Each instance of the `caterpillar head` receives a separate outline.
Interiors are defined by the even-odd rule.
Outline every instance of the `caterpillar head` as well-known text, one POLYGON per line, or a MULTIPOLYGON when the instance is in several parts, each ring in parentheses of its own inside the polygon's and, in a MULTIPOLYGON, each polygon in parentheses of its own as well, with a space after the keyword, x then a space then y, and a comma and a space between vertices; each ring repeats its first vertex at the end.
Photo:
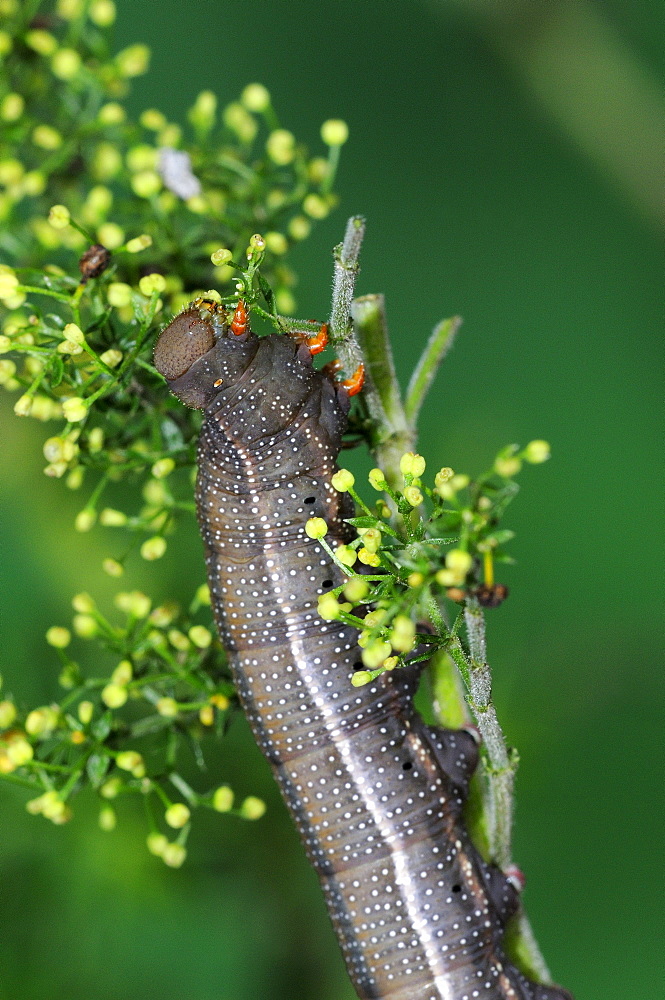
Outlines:
POLYGON ((164 328, 155 345, 153 357, 155 367, 166 379, 172 392, 187 405, 196 408, 204 408, 223 386, 227 387, 238 379, 246 369, 254 356, 257 340, 247 328, 238 336, 233 322, 229 323, 225 309, 208 300, 197 299, 178 315, 164 328))

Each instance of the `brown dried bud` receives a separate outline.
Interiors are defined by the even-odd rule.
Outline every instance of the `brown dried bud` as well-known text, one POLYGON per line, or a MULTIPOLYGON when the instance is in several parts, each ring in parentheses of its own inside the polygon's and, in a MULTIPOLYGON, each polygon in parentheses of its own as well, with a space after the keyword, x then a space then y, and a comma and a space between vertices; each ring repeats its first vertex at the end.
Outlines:
POLYGON ((466 597, 466 592, 464 589, 456 587, 451 587, 446 590, 446 597, 455 602, 459 603, 463 603, 466 597))
POLYGON ((111 258, 111 254, 109 250, 100 244, 94 244, 87 249, 81 257, 79 261, 79 268, 84 282, 91 278, 99 277, 108 266, 111 258))
POLYGON ((483 584, 475 589, 474 594, 482 607, 491 608, 497 607, 505 600, 509 592, 507 585, 497 584, 490 586, 483 584))

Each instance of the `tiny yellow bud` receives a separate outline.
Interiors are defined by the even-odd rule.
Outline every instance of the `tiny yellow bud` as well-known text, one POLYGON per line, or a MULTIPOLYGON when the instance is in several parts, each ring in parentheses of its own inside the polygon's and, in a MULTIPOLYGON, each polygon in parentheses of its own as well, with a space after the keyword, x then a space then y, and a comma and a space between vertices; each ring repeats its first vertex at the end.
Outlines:
POLYGON ((151 832, 146 839, 147 847, 150 853, 161 858, 165 849, 169 846, 169 842, 166 836, 157 832, 151 832))
POLYGON ((100 123, 109 125, 120 124, 125 120, 126 116, 124 108, 116 102, 108 102, 101 107, 98 114, 98 119, 100 123))
POLYGON ((364 686, 372 680, 372 676, 370 672, 366 670, 356 670, 351 677, 351 682, 354 687, 364 686))
POLYGON ((160 536, 154 536, 143 543, 140 548, 141 557, 147 561, 154 561, 162 557, 166 551, 167 545, 166 540, 160 536))
POLYGON ((117 54, 115 58, 116 65, 121 76, 129 78, 141 75, 147 71, 150 59, 150 51, 147 46, 140 44, 135 44, 126 48, 117 54))
POLYGON ((131 303, 132 295, 132 289, 128 284, 121 282, 113 282, 109 284, 107 291, 107 297, 109 304, 117 308, 123 308, 131 303))
POLYGON ((177 843, 168 843, 161 852, 161 857, 165 864, 170 867, 175 868, 181 867, 186 858, 187 854, 185 847, 177 843))
POLYGON ((75 611, 81 614, 92 614, 95 610, 95 603, 91 596, 85 592, 82 592, 75 595, 72 599, 72 606, 75 611))
POLYGON ((16 718, 17 712, 14 703, 8 700, 0 701, 0 730, 9 728, 16 718))
POLYGON ((419 454, 411 452, 407 452, 401 456, 400 463, 400 470, 404 476, 410 475, 415 478, 422 476, 426 467, 425 459, 419 454))
POLYGON ((471 568, 473 560, 469 553, 460 549, 450 549, 445 557, 446 567, 463 579, 471 568))
POLYGON ((11 122, 17 121, 21 116, 23 112, 25 104, 24 99, 19 93, 11 92, 5 96, 0 105, 0 116, 4 121, 11 122))
POLYGON ((175 699, 171 697, 163 697, 157 700, 156 705, 157 712, 162 716, 166 718, 175 718, 178 714, 178 705, 175 699))
POLYGON ((164 276, 158 273, 151 273, 141 278, 139 282, 139 289, 144 296, 150 297, 154 294, 162 294, 166 287, 166 282, 164 276))
POLYGON ((202 625, 197 625, 190 627, 188 634, 191 641, 198 649, 206 649, 211 645, 213 637, 210 631, 202 625))
POLYGON ((0 299, 4 300, 9 299, 16 294, 19 283, 18 277, 13 273, 9 271, 2 271, 0 274, 0 299))
POLYGON ((370 528, 362 531, 362 539, 364 548, 371 553, 376 553, 381 545, 382 538, 381 531, 376 528, 370 528))
POLYGON ((184 803, 174 803, 166 810, 164 818, 167 824, 175 829, 179 829, 185 826, 189 820, 191 815, 189 808, 184 803))
POLYGON ((203 726, 212 726, 214 723, 214 708, 210 705, 204 705, 199 711, 199 719, 203 726))
POLYGON ((378 567, 380 564, 380 558, 378 554, 370 551, 364 546, 358 550, 358 557, 360 562, 371 567, 378 567))
POLYGON ((548 460, 551 454, 551 449, 549 443, 544 440, 537 439, 528 443, 523 452, 523 456, 526 461, 532 464, 539 464, 548 460))
POLYGON ((73 629, 77 636, 88 639, 93 638, 98 632, 98 626, 96 620, 89 615, 80 614, 73 616, 72 623, 73 629))
POLYGON ((119 592, 115 597, 114 602, 119 609, 136 618, 144 618, 149 614, 151 605, 150 599, 146 595, 139 591, 133 591, 129 592, 119 592))
POLYGON ((91 20, 99 27, 107 27, 114 23, 116 16, 116 6, 113 0, 93 0, 90 6, 88 13, 91 20))
POLYGON ((167 477, 175 468, 175 462, 171 457, 167 457, 158 460, 154 463, 151 469, 152 475, 157 479, 162 479, 167 477))
POLYGON ((227 812, 232 808, 234 799, 234 794, 231 788, 227 786, 220 786, 215 791, 213 795, 212 802, 213 808, 219 812, 227 812))
POLYGON ((143 759, 141 754, 135 751, 128 750, 130 751, 122 751, 116 755, 116 764, 120 769, 132 772, 143 764, 143 759))
POLYGON ((232 252, 225 248, 220 248, 211 254, 211 262, 216 266, 224 265, 232 259, 232 252))
POLYGON ((404 489, 403 494, 408 503, 414 508, 420 505, 423 501, 423 495, 417 487, 413 486, 409 486, 404 489))
POLYGON ((320 617, 324 620, 336 620, 339 616, 341 610, 339 603, 333 594, 327 593, 318 598, 317 611, 320 617))
POLYGON ((498 474, 504 478, 510 478, 518 473, 521 469, 521 460, 515 456, 499 457, 495 460, 494 469, 498 474))
POLYGON ((333 475, 331 481, 333 488, 339 492, 347 492, 355 484, 355 479, 352 473, 345 469, 341 469, 333 475))
POLYGON ((326 521, 319 517, 309 518, 305 525, 305 532, 311 539, 319 539, 323 537, 327 534, 328 528, 326 521))
POLYGON ((324 122, 321 127, 321 137, 324 143, 329 146, 340 146, 346 143, 349 133, 348 126, 345 121, 337 119, 331 119, 324 122))
POLYGON ((124 566, 117 560, 109 557, 102 560, 102 568, 105 573, 111 577, 118 578, 124 575, 124 566))
POLYGON ((83 725, 88 725, 92 719, 94 711, 94 706, 92 702, 87 700, 84 700, 79 703, 77 710, 78 718, 83 725))
POLYGON ((78 73, 80 69, 82 60, 78 52, 73 49, 67 48, 62 48, 55 52, 51 60, 51 67, 54 75, 63 80, 67 81, 73 79, 78 73))
POLYGON ((435 576, 436 582, 445 587, 449 587, 454 585, 459 582, 459 574, 449 569, 440 569, 435 576))
POLYGON ((242 803, 240 807, 240 813, 243 818, 250 820, 257 820, 265 814, 266 810, 266 805, 262 800, 254 796, 248 796, 242 803))
POLYGON ((58 352, 64 355, 76 355, 82 353, 82 345, 70 341, 64 340, 58 344, 57 349, 58 352))
POLYGON ((148 199, 152 197, 158 193, 162 186, 162 179, 156 171, 146 170, 134 174, 130 182, 132 189, 137 196, 148 199))
POLYGON ((110 250, 114 250, 120 247, 125 242, 125 232, 120 226, 112 222, 107 222, 98 227, 97 232, 97 236, 100 243, 110 250))
POLYGON ((424 576, 421 572, 415 571, 408 575, 407 579, 407 583, 409 587, 416 588, 421 586, 424 581, 424 576))
POLYGON ((198 603, 204 605, 211 605, 211 599, 209 587, 207 583, 205 583, 200 585, 197 589, 195 597, 198 603))
POLYGON ((121 685, 126 685, 133 679, 133 668, 130 660, 124 659, 117 666, 114 670, 111 676, 111 679, 114 684, 121 685))
POLYGON ((284 255, 287 251, 289 245, 287 240, 283 233, 275 231, 268 231, 265 236, 265 246, 269 251, 278 256, 284 255))
POLYGON ((14 406, 14 413, 18 416, 28 416, 32 407, 32 397, 24 393, 17 401, 14 406))
POLYGON ((167 124, 167 120, 163 113, 156 109, 151 108, 143 111, 139 118, 140 123, 146 128, 157 132, 162 130, 167 124))
POLYGON ((387 484, 384 473, 379 468, 375 468, 370 471, 368 478, 370 484, 376 491, 383 491, 387 489, 387 484))
POLYGON ((350 567, 354 565, 357 560, 357 553, 351 546, 343 545, 338 545, 335 550, 335 554, 338 560, 346 566, 350 567))
POLYGON ((24 37, 25 43, 37 53, 44 56, 50 56, 55 52, 58 46, 57 40, 53 35, 46 31, 41 29, 35 29, 27 32, 24 37))
POLYGON ((96 512, 88 508, 85 508, 76 515, 75 522, 75 529, 82 533, 89 531, 94 526, 96 519, 96 512))
POLYGON ((60 133, 54 128, 48 125, 42 124, 35 127, 32 133, 32 140, 35 145, 44 150, 51 151, 57 149, 62 145, 63 139, 60 133))
POLYGON ((110 368, 115 368, 120 364, 123 358, 123 354, 119 349, 111 348, 103 352, 100 356, 101 361, 110 368))
POLYGON ((190 647, 190 640, 182 632, 176 629, 171 629, 168 633, 168 637, 169 641, 174 648, 181 652, 187 651, 190 647))
POLYGON ((212 704, 221 711, 222 711, 228 708, 230 703, 229 699, 225 694, 217 693, 210 696, 210 703, 212 704))
POLYGON ((360 576, 352 577, 347 583, 344 588, 343 593, 347 600, 353 605, 363 600, 369 594, 369 586, 360 576))
POLYGON ((242 92, 240 98, 241 102, 247 110, 257 113, 263 112, 269 108, 271 101, 270 94, 266 87, 259 83, 253 83, 246 86, 242 92))
POLYGON ((134 254, 139 252, 151 246, 153 241, 151 236, 147 234, 143 234, 128 241, 125 248, 127 252, 134 254))
POLYGON ((55 648, 65 649, 71 641, 71 632, 66 628, 58 626, 53 626, 46 631, 46 640, 48 644, 55 648))
POLYGON ((62 402, 63 415, 68 422, 75 423, 84 420, 88 413, 88 406, 85 400, 80 397, 70 397, 62 402))
POLYGON ((124 526, 127 522, 128 518, 124 512, 110 508, 105 508, 100 512, 99 521, 101 525, 109 527, 115 527, 124 526))
POLYGON ((103 798, 112 799, 116 797, 122 789, 123 783, 121 777, 115 776, 106 780, 100 789, 100 793, 103 798))
POLYGON ((109 805, 105 805, 100 810, 98 818, 98 825, 103 831, 110 832, 116 827, 117 819, 115 810, 109 805))
POLYGON ((293 239, 298 241, 306 239, 309 235, 311 231, 311 224, 308 219, 301 215, 297 215, 291 219, 288 225, 288 230, 289 234, 293 239))
POLYGON ((324 218, 329 214, 330 206, 328 202, 319 195, 313 193, 306 196, 303 202, 303 211, 312 218, 320 220, 324 218))
POLYGON ((33 749, 29 742, 21 736, 16 736, 10 740, 6 746, 5 753, 15 767, 20 767, 26 764, 33 759, 34 753, 33 749))
POLYGON ((282 166, 290 163, 293 159, 295 155, 295 138, 291 132, 283 129, 276 129, 270 135, 266 143, 266 150, 270 159, 275 163, 282 166))
POLYGON ((415 624, 410 618, 404 615, 397 615, 393 621, 390 636, 390 641, 393 649, 399 652, 407 652, 413 648, 415 637, 415 624))
POLYGON ((128 694, 126 687, 112 683, 105 686, 101 693, 102 700, 106 706, 113 709, 121 707, 127 702, 128 694))
POLYGON ((361 656, 364 665, 370 669, 374 669, 380 666, 392 651, 390 643, 380 639, 371 641, 363 650, 361 656))

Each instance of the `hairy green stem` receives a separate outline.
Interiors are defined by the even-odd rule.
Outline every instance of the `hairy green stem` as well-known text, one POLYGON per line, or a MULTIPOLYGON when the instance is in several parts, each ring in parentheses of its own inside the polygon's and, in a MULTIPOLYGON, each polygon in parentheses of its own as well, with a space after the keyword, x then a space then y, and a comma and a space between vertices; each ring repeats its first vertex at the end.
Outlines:
MULTIPOLYGON (((331 340, 349 374, 361 361, 365 366, 366 382, 363 395, 370 422, 371 450, 393 490, 403 487, 399 461, 404 452, 416 449, 416 419, 428 389, 462 322, 457 316, 437 324, 410 381, 404 405, 399 390, 388 333, 384 297, 378 294, 354 298, 358 259, 364 233, 364 219, 355 216, 348 221, 344 243, 336 249, 330 329, 331 340)), ((426 602, 430 619, 441 636, 449 638, 448 652, 435 657, 430 676, 433 711, 442 723, 452 727, 467 721, 469 708, 482 735, 485 752, 483 791, 483 823, 487 830, 490 858, 505 870, 511 862, 511 841, 514 780, 518 756, 508 751, 491 696, 491 674, 487 659, 484 615, 475 597, 467 600, 464 614, 469 644, 468 657, 457 635, 451 635, 435 596, 430 594, 426 602)), ((525 914, 521 912, 512 926, 512 948, 525 967, 542 982, 552 981, 525 914)))

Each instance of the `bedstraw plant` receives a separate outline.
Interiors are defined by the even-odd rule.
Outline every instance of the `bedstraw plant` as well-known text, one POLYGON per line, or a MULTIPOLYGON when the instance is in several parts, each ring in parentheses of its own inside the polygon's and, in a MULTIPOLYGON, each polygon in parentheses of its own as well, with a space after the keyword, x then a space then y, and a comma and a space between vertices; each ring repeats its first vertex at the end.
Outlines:
MULTIPOLYGON (((140 43, 114 53, 109 39, 116 10, 111 0, 60 0, 55 4, 0 0, 0 124, 0 301, 3 311, 0 384, 13 395, 16 416, 44 421, 44 473, 82 496, 76 529, 109 532, 105 573, 130 580, 137 558, 153 562, 165 557, 173 531, 194 515, 192 487, 200 413, 182 409, 150 362, 156 332, 191 299, 203 296, 230 308, 242 297, 255 321, 285 333, 315 331, 313 322, 295 318, 294 274, 286 262, 289 249, 335 206, 334 177, 348 128, 341 120, 324 122, 316 156, 281 125, 266 87, 251 82, 226 105, 209 91, 197 95, 182 126, 152 107, 132 121, 123 105, 132 78, 148 70, 150 51, 140 43), (128 511, 109 506, 106 490, 122 480, 137 500, 128 511)), ((352 682, 358 686, 413 659, 429 660, 430 713, 448 726, 474 721, 483 737, 481 774, 475 779, 470 820, 484 855, 509 870, 515 752, 508 750, 493 707, 485 640, 484 610, 500 605, 508 591, 496 578, 496 568, 509 559, 510 530, 500 526, 523 462, 540 463, 550 456, 546 441, 502 448, 490 469, 475 478, 447 467, 432 472, 416 449, 416 419, 426 391, 460 324, 457 317, 437 325, 403 399, 396 381, 381 295, 354 297, 364 220, 353 217, 335 254, 329 340, 348 374, 364 362, 368 380, 351 422, 351 438, 368 444, 377 466, 362 487, 345 468, 333 478, 334 489, 351 494, 356 506, 356 540, 331 552, 348 580, 319 601, 320 616, 356 625, 364 653, 352 682)), ((113 830, 124 795, 138 795, 146 804, 148 849, 172 868, 183 864, 193 812, 200 807, 258 820, 266 807, 255 795, 238 802, 226 781, 195 789, 181 774, 183 758, 204 764, 205 733, 222 738, 237 704, 222 650, 212 629, 207 586, 200 586, 185 609, 168 600, 157 604, 128 583, 108 610, 83 591, 72 598, 72 621, 49 628, 45 641, 59 661, 60 701, 29 709, 16 692, 0 688, 0 779, 26 788, 28 811, 58 824, 71 820, 75 795, 88 786, 99 798, 99 826, 113 830), (116 663, 109 675, 94 674, 92 649, 102 650, 116 663)), ((514 928, 514 947, 533 976, 547 981, 546 969, 523 914, 514 928)), ((306 531, 327 548, 325 520, 314 518, 306 531)))

